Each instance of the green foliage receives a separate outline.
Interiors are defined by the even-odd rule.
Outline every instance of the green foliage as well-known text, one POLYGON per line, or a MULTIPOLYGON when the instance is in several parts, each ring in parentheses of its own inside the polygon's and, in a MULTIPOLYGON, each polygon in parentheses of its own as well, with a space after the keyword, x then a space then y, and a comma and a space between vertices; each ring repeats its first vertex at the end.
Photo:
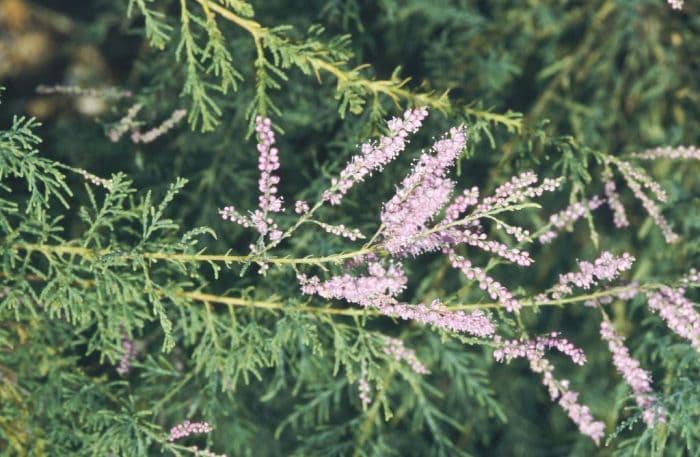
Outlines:
MULTIPOLYGON (((630 178, 620 166, 627 153, 659 145, 699 144, 700 9, 688 1, 683 12, 673 12, 663 0, 602 0, 584 3, 447 0, 263 2, 232 0, 133 0, 79 5, 80 15, 67 2, 51 12, 38 8, 37 17, 68 21, 74 30, 55 46, 60 56, 76 56, 88 43, 103 59, 110 74, 97 82, 129 87, 134 97, 104 105, 98 117, 81 115, 77 96, 39 97, 56 108, 42 123, 28 116, 8 117, 37 107, 19 76, 8 80, 0 116, 0 455, 203 455, 204 449, 235 456, 536 455, 691 455, 699 444, 699 355, 640 300, 615 300, 606 308, 642 367, 650 371, 668 416, 667 423, 649 430, 598 334, 599 311, 585 306, 586 290, 569 301, 545 306, 533 297, 575 267, 575 259, 592 259, 602 250, 633 253, 637 259, 631 278, 649 286, 674 283, 700 260, 698 162, 632 162, 637 173, 659 181, 670 197, 661 208, 681 240, 669 246, 630 188, 630 178), (428 255, 406 263, 410 285, 401 298, 409 303, 429 303, 435 297, 457 309, 487 308, 505 337, 526 337, 557 330, 584 349, 590 362, 580 368, 554 358, 555 373, 566 377, 607 427, 607 441, 599 448, 578 432, 525 363, 495 364, 491 341, 440 332, 428 326, 386 318, 344 302, 301 295, 295 273, 337 274, 346 271, 342 262, 363 245, 329 235, 308 223, 262 256, 246 255, 255 235, 220 218, 217 210, 227 205, 253 209, 257 203, 257 152, 250 136, 255 115, 268 115, 278 131, 285 212, 278 220, 284 230, 295 225, 294 199, 316 200, 363 140, 382 131, 384 119, 414 105, 431 108, 425 129, 398 160, 351 191, 340 207, 321 207, 313 217, 371 234, 379 228, 377 215, 419 152, 437 133, 464 122, 470 137, 455 174, 462 188, 478 185, 485 195, 518 172, 534 168, 540 176, 564 177, 564 190, 494 216, 485 230, 491 237, 510 243, 502 228, 516 224, 530 228, 532 241, 547 230, 549 215, 603 192, 603 174, 612 172, 631 221, 629 229, 614 229, 608 208, 586 212, 586 222, 570 225, 551 245, 523 244, 538 262, 521 270, 470 248, 467 255, 529 304, 517 317, 492 307, 478 285, 454 271, 443 257, 428 255), (104 133, 135 103, 143 104, 143 123, 162 118, 179 105, 187 109, 189 128, 177 127, 151 144, 111 143, 104 133), (430 371, 422 376, 384 352, 384 336, 400 338, 430 371), (213 432, 170 443, 167 430, 186 419, 209 421, 213 432), (136 345, 131 370, 122 376, 115 370, 127 351, 126 340, 136 345), (372 386, 372 403, 364 406, 357 395, 362 378, 372 386), (264 276, 257 273, 265 260, 271 267, 264 276)), ((72 79, 77 59, 52 62, 52 74, 28 75, 31 84, 72 79)), ((697 284, 690 284, 687 297, 697 301, 697 284)))

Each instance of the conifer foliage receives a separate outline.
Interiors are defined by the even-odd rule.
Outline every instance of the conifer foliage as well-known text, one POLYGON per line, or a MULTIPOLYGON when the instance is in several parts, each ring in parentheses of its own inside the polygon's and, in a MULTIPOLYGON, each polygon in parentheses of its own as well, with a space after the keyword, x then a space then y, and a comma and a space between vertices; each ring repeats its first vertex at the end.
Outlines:
POLYGON ((322 1, 140 0, 49 3, 0 0, 0 199, 0 455, 215 456, 695 455, 700 444, 700 273, 696 270, 700 256, 700 111, 700 6, 693 1, 603 0, 582 3, 445 0, 322 1), (21 55, 21 45, 44 47, 21 55))

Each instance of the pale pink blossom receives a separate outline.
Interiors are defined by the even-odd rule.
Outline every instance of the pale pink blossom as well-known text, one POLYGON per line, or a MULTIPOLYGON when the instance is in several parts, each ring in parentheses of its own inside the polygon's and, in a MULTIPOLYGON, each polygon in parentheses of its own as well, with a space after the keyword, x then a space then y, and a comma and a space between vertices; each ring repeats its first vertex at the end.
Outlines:
POLYGON ((83 176, 85 180, 97 186, 99 186, 109 190, 114 183, 112 179, 105 179, 90 173, 83 169, 76 169, 77 173, 83 176))
POLYGON ((406 362, 416 374, 427 374, 428 372, 427 368, 423 364, 417 357, 414 350, 406 348, 402 340, 384 336, 384 352, 398 362, 406 362))
POLYGON ((693 268, 689 272, 682 280, 684 284, 700 284, 700 272, 693 268))
POLYGON ((133 361, 137 355, 137 351, 133 340, 131 339, 125 334, 122 339, 122 349, 123 353, 118 365, 116 369, 117 373, 121 376, 126 376, 130 372, 132 365, 133 361))
POLYGON ((665 286, 656 291, 647 294, 649 308, 658 313, 672 331, 689 341, 696 350, 700 350, 700 315, 696 309, 694 303, 689 300, 684 296, 685 288, 673 288, 665 286))
POLYGON ((477 206, 476 213, 483 214, 515 204, 521 203, 530 198, 537 198, 544 194, 544 192, 551 192, 557 189, 563 181, 562 178, 544 178, 540 184, 536 186, 538 178, 534 172, 530 170, 513 177, 507 182, 497 187, 493 195, 487 197, 477 206))
POLYGON ((131 139, 133 143, 150 143, 152 142, 174 128, 185 116, 187 114, 186 110, 178 109, 173 112, 170 117, 165 120, 158 126, 142 134, 138 129, 133 129, 131 135, 131 139))
POLYGON ((172 442, 186 437, 192 434, 196 434, 209 433, 212 429, 208 422, 191 422, 187 420, 171 428, 169 435, 168 440, 172 442))
POLYGON ((125 133, 136 126, 135 118, 143 107, 143 104, 135 104, 128 109, 126 115, 120 119, 118 123, 108 130, 107 134, 111 142, 118 142, 125 133))
POLYGON ((353 241, 360 239, 365 239, 365 236, 357 229, 345 227, 343 224, 333 225, 315 221, 315 223, 321 227, 326 232, 331 234, 349 239, 353 241))
POLYGON ((479 282, 479 287, 487 292, 492 299, 497 300, 510 312, 515 312, 520 310, 522 306, 520 302, 514 298, 511 292, 498 282, 486 274, 484 270, 478 267, 473 267, 470 260, 458 255, 453 251, 449 250, 446 252, 452 266, 462 271, 465 276, 470 280, 475 280, 479 282))
POLYGON ((578 261, 579 272, 571 272, 560 275, 559 282, 552 288, 552 297, 556 299, 560 298, 573 292, 572 286, 587 290, 602 280, 612 280, 619 276, 621 272, 630 270, 635 259, 629 253, 624 253, 620 256, 615 256, 608 252, 603 252, 594 262, 578 261))
POLYGON ((309 295, 317 295, 329 299, 341 299, 367 307, 375 307, 388 297, 393 297, 403 291, 406 285, 407 279, 401 265, 396 263, 386 267, 377 262, 373 262, 368 265, 368 276, 354 276, 347 274, 336 276, 324 281, 315 276, 310 278, 303 274, 297 275, 303 293, 309 295))
POLYGON ((557 333, 552 334, 532 340, 518 340, 502 341, 497 336, 494 342, 502 344, 494 353, 494 357, 498 362, 508 361, 514 358, 526 358, 529 362, 531 370, 536 373, 542 374, 542 383, 548 389, 551 400, 558 400, 559 405, 563 408, 582 433, 590 437, 598 445, 604 434, 604 423, 600 421, 595 421, 588 406, 578 403, 578 392, 570 390, 568 380, 557 380, 553 375, 554 366, 544 356, 546 349, 555 348, 569 356, 575 364, 581 365, 585 363, 585 357, 582 351, 566 340, 559 337, 557 333))
POLYGON ((620 228, 629 227, 629 222, 619 194, 616 189, 616 185, 611 174, 606 172, 603 176, 604 185, 604 189, 606 196, 607 204, 613 212, 613 220, 615 227, 620 228))
POLYGON ((679 236, 673 231, 668 221, 664 218, 658 205, 649 197, 645 193, 643 188, 649 189, 659 202, 667 202, 667 197, 666 192, 650 177, 642 170, 633 166, 627 162, 619 160, 615 162, 633 194, 640 202, 654 222, 660 229, 667 243, 672 243, 678 240, 679 236))
POLYGON ((350 161, 341 172, 338 178, 334 178, 331 183, 331 188, 324 192, 322 196, 323 201, 327 201, 334 205, 339 204, 342 198, 350 189, 353 185, 364 180, 367 176, 376 171, 380 171, 403 151, 408 143, 408 136, 418 131, 428 113, 424 107, 405 111, 403 118, 392 118, 387 124, 389 131, 388 135, 381 137, 377 143, 367 142, 360 147, 360 154, 353 156, 350 161))
POLYGON ((300 214, 300 215, 308 213, 310 209, 309 205, 306 201, 302 200, 299 200, 295 202, 295 213, 300 214))
POLYGON ((371 393, 371 387, 368 381, 367 377, 366 366, 363 364, 360 376, 358 380, 358 384, 359 398, 364 409, 369 406, 372 400, 371 393))
POLYGON ((615 330, 611 323, 606 320, 602 320, 600 327, 600 332, 601 336, 608 344, 609 349, 613 357, 613 362, 618 371, 623 377, 632 390, 637 404, 643 411, 643 418, 647 425, 651 427, 658 422, 666 422, 666 415, 664 409, 659 405, 658 400, 652 388, 651 383, 652 382, 650 373, 641 368, 639 361, 631 357, 628 349, 624 344, 624 340, 615 330))
POLYGON ((422 304, 414 305, 399 302, 395 297, 404 289, 407 281, 401 265, 393 264, 386 268, 376 262, 368 264, 368 276, 354 276, 347 274, 336 276, 324 281, 315 276, 310 278, 303 274, 297 275, 303 294, 316 295, 329 299, 341 299, 369 308, 375 309, 386 316, 415 321, 434 326, 440 329, 482 337, 489 336, 495 332, 495 327, 490 318, 480 310, 469 313, 449 310, 436 299, 429 305, 422 304))
POLYGON ((540 235, 539 240, 541 244, 546 244, 552 241, 557 236, 557 232, 566 228, 571 229, 572 225, 589 212, 595 210, 601 206, 605 201, 598 196, 594 196, 589 200, 585 202, 575 202, 563 210, 550 216, 549 222, 551 226, 558 230, 550 230, 540 235))
POLYGON ((247 228, 253 226, 262 236, 268 236, 271 241, 278 241, 284 235, 278 226, 268 214, 283 211, 283 199, 277 195, 280 178, 274 172, 280 168, 279 152, 275 146, 275 136, 270 119, 257 116, 255 129, 258 137, 257 149, 259 154, 258 166, 260 173, 258 184, 259 195, 258 200, 258 209, 246 216, 239 213, 234 206, 227 206, 218 211, 223 219, 236 223, 247 228))
MULTIPOLYGON (((671 147, 668 146, 664 147, 659 147, 632 154, 633 158, 644 160, 668 159, 675 160, 700 160, 700 148, 693 146, 683 146, 671 147)), ((675 2, 678 3, 682 5, 682 2, 675 2)))
POLYGON ((385 205, 381 214, 381 219, 384 229, 384 245, 393 255, 412 251, 413 239, 427 228, 428 224, 447 203, 451 197, 455 183, 447 177, 447 172, 466 145, 466 133, 463 127, 451 129, 448 135, 434 143, 432 150, 421 155, 410 174, 403 180, 396 193, 385 205))
POLYGON ((481 310, 477 310, 470 312, 450 310, 437 299, 428 305, 422 304, 414 305, 397 302, 396 300, 391 300, 378 306, 379 311, 388 316, 395 317, 405 320, 411 320, 430 325, 443 330, 480 337, 491 337, 495 332, 495 325, 489 316, 481 310))

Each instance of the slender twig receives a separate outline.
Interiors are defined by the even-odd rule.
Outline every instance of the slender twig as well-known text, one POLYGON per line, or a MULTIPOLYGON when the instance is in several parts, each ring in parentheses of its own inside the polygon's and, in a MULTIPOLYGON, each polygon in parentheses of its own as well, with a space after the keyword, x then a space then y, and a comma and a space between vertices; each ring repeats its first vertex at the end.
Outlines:
MULTIPOLYGON (((13 249, 31 252, 40 252, 46 255, 76 255, 86 258, 96 258, 114 255, 120 258, 127 259, 141 258, 145 259, 188 262, 207 262, 240 263, 254 262, 262 259, 254 255, 205 254, 192 254, 157 252, 118 252, 105 249, 99 250, 76 246, 24 243, 13 246, 13 249)), ((376 251, 369 249, 359 249, 359 250, 326 256, 298 258, 265 258, 263 262, 280 265, 337 263, 350 258, 376 251)))

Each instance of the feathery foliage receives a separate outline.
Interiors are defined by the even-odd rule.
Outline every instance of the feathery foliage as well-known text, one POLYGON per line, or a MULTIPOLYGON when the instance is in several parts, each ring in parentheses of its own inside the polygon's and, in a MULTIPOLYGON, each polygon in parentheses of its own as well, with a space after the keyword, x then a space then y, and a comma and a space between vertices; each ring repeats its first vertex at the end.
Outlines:
POLYGON ((698 446, 700 344, 697 265, 700 259, 699 150, 676 145, 699 143, 700 8, 689 1, 678 11, 662 0, 602 0, 584 3, 447 0, 264 2, 233 0, 119 0, 44 6, 19 0, 0 0, 0 57, 30 37, 50 48, 44 60, 0 68, 0 208, 0 455, 320 455, 327 456, 580 455, 691 455, 698 446), (609 321, 630 353, 612 352, 600 324, 609 321))

